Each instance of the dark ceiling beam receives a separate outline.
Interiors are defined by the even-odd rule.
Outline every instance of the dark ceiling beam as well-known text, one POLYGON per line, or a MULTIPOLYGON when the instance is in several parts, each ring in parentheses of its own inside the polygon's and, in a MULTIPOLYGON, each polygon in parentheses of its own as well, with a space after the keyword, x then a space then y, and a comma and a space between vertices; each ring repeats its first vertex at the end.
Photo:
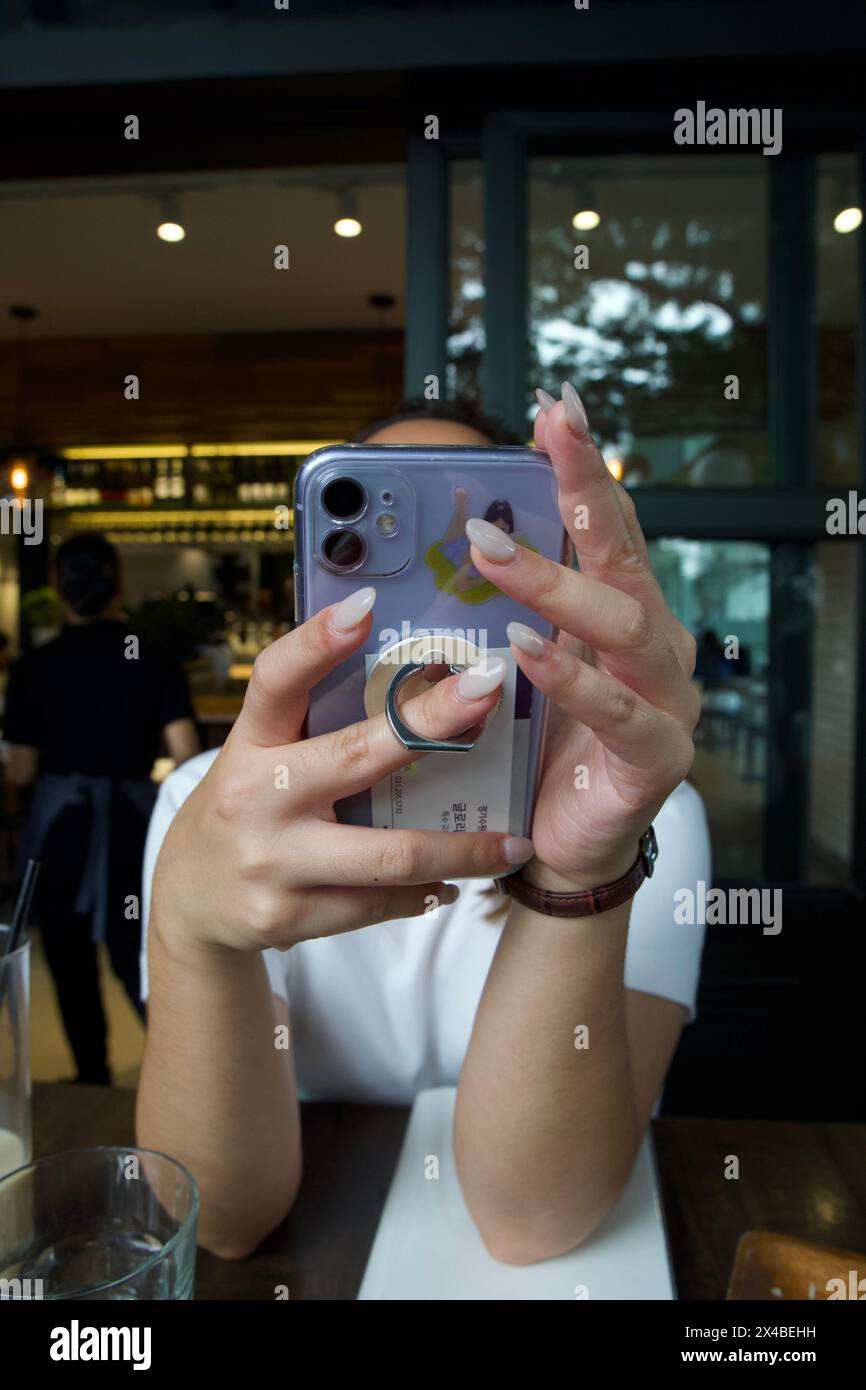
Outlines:
POLYGON ((860 6, 841 0, 823 0, 817 10, 812 0, 788 0, 784 4, 755 0, 728 0, 722 5, 689 0, 619 0, 578 11, 568 5, 479 6, 443 10, 437 5, 310 16, 272 8, 265 18, 208 13, 146 26, 123 25, 35 27, 5 32, 0 59, 0 85, 12 88, 331 72, 405 71, 414 67, 473 70, 496 65, 585 65, 616 60, 619 65, 662 61, 819 59, 843 52, 853 56, 866 52, 866 33, 860 6))
POLYGON ((423 70, 164 82, 0 91, 0 180, 143 174, 170 171, 403 162, 409 136, 422 129, 425 115, 436 112, 450 140, 457 132, 479 130, 486 112, 516 105, 543 110, 544 149, 551 153, 555 145, 550 107, 562 107, 562 148, 573 153, 577 128, 601 150, 609 140, 617 150, 646 148, 635 136, 645 125, 634 113, 651 108, 672 127, 674 106, 708 98, 720 105, 784 106, 786 142, 806 148, 848 148, 863 108, 863 61, 846 54, 822 65, 817 59, 749 65, 719 61, 662 67, 652 63, 630 68, 626 84, 620 64, 588 66, 559 90, 549 66, 477 69, 468 83, 460 73, 423 70), (123 139, 123 117, 132 112, 140 117, 141 139, 123 139), (597 113, 591 131, 587 124, 593 107, 597 113), (835 106, 825 104, 830 90, 835 106))

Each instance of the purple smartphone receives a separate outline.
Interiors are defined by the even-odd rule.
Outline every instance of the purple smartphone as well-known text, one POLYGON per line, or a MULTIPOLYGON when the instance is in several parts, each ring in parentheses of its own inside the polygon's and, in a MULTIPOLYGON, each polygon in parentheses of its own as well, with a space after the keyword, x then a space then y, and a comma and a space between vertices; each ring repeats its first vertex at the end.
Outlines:
POLYGON ((543 742, 545 701, 516 667, 505 630, 510 621, 525 621, 552 638, 555 629, 486 580, 471 563, 464 522, 471 517, 484 518, 551 560, 565 562, 569 547, 558 509, 554 472, 545 453, 520 447, 374 446, 362 445, 329 446, 311 455, 300 469, 295 483, 296 611, 299 622, 367 583, 377 590, 369 642, 312 689, 307 726, 310 737, 386 712, 399 716, 398 703, 424 687, 423 665, 472 666, 494 655, 507 660, 501 700, 477 739, 453 740, 453 747, 429 752, 365 792, 336 803, 339 821, 370 826, 529 833, 543 742))

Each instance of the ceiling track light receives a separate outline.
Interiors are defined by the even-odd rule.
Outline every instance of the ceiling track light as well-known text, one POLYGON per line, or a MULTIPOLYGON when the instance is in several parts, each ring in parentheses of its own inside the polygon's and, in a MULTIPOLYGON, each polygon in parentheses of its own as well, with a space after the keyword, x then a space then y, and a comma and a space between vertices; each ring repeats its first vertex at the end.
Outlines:
POLYGON ((156 229, 157 237, 165 242, 174 243, 181 241, 186 237, 186 231, 181 219, 178 197, 172 194, 166 194, 160 199, 159 212, 159 218, 156 229))
POLYGON ((842 234, 850 233, 856 230, 861 226, 863 219, 863 212, 860 206, 854 182, 841 176, 836 182, 835 195, 837 210, 833 220, 833 227, 836 232, 842 234))
POLYGON ((333 228, 336 235, 345 238, 353 238, 359 236, 363 230, 362 225, 358 217, 355 193, 350 189, 346 189, 339 194, 337 215, 333 228))
POLYGON ((855 231, 861 226, 863 219, 863 213, 861 208, 853 203, 847 204, 838 211, 833 222, 834 229, 837 233, 846 234, 855 231))
POLYGON ((595 207, 592 188, 588 181, 582 181, 574 189, 574 201, 575 211, 572 217, 572 226, 576 231, 591 231, 600 225, 601 217, 595 207))

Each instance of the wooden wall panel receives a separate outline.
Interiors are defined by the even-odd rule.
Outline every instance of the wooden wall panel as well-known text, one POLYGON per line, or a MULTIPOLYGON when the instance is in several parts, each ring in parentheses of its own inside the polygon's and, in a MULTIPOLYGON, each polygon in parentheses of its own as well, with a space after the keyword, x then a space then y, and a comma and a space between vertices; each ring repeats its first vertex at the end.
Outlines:
POLYGON ((0 448, 14 443, 42 449, 86 444, 199 442, 346 437, 377 416, 387 413, 401 399, 403 340, 402 330, 275 333, 271 334, 135 336, 106 339, 35 340, 24 345, 0 342, 0 448), (140 377, 140 400, 126 401, 123 392, 124 378, 132 372, 140 377))

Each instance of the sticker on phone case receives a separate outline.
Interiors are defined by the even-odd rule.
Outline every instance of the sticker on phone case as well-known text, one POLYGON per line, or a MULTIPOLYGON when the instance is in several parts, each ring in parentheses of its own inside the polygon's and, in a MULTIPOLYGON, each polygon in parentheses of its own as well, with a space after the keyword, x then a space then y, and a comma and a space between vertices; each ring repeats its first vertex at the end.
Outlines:
MULTIPOLYGON (((443 537, 430 545, 425 553, 425 561, 434 574, 437 589, 467 604, 478 605, 500 595, 501 591, 478 571, 471 561, 470 544, 465 532, 465 525, 469 515, 466 489, 458 486, 454 493, 454 508, 448 529, 443 537)), ((496 526, 528 549, 527 536, 515 531, 515 520, 511 504, 505 499, 496 499, 486 507, 483 519, 496 526)))

